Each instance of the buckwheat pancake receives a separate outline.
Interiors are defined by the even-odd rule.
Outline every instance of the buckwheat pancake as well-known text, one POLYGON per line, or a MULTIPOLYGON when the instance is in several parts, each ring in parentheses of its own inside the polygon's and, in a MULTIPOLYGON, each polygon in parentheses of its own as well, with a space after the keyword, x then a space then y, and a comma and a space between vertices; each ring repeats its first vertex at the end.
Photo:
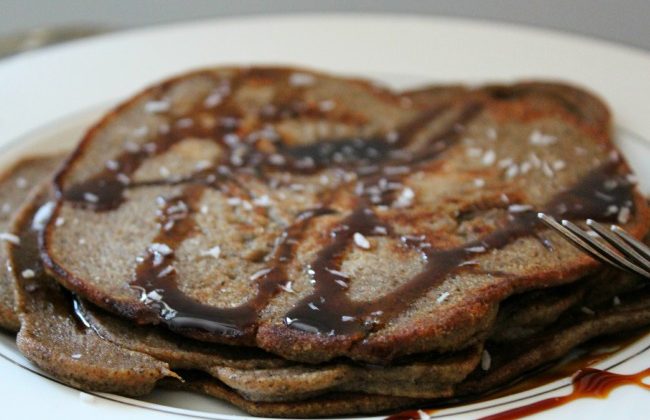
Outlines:
MULTIPOLYGON (((7 232, 10 221, 14 213, 27 198, 29 192, 33 186, 45 180, 63 160, 63 155, 35 157, 21 160, 4 171, 0 177, 0 231, 3 241, 16 242, 16 238, 7 232)), ((0 247, 0 327, 13 332, 17 331, 19 327, 19 322, 16 314, 12 281, 6 270, 6 260, 5 247, 0 247)))
POLYGON ((17 336, 17 347, 27 358, 64 383, 87 390, 111 392, 127 395, 141 395, 149 393, 162 377, 179 377, 170 371, 167 364, 148 355, 128 350, 102 339, 72 316, 70 302, 60 285, 44 273, 43 267, 38 256, 37 233, 42 227, 44 212, 49 208, 41 206, 47 201, 49 186, 46 182, 42 188, 33 191, 32 200, 21 206, 12 222, 12 230, 21 242, 7 244, 5 250, 9 256, 9 265, 16 289, 16 306, 20 321, 20 330, 17 336))
POLYGON ((343 357, 382 365, 407 354, 456 351, 481 342, 492 328, 499 303, 514 293, 573 282, 597 268, 598 264, 537 223, 535 211, 575 220, 587 218, 618 222, 638 238, 648 231, 648 209, 610 138, 609 113, 598 99, 579 88, 535 83, 470 90, 428 108, 411 93, 392 92, 369 83, 300 70, 277 68, 219 68, 181 76, 152 87, 116 108, 90 130, 56 179, 58 199, 53 213, 67 222, 57 227, 51 220, 42 236, 43 258, 49 271, 67 288, 99 306, 141 324, 162 323, 174 331, 200 340, 259 347, 289 360, 319 363, 343 357))

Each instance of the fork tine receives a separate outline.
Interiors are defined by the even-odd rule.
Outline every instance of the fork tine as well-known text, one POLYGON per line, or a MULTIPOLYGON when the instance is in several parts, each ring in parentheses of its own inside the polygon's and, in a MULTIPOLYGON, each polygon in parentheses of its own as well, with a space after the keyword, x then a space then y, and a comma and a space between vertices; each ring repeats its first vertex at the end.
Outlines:
POLYGON ((543 213, 538 213, 538 218, 542 220, 546 224, 557 231, 574 245, 593 257, 607 264, 609 264, 621 270, 626 270, 626 267, 625 267, 590 245, 591 237, 586 240, 582 239, 566 227, 559 223, 553 218, 543 213))
POLYGON ((602 255, 606 255, 610 259, 615 261, 619 264, 612 264, 625 270, 633 272, 650 278, 650 272, 649 272, 626 259, 619 254, 612 251, 604 245, 591 237, 580 228, 578 226, 567 220, 562 220, 562 225, 568 229, 574 234, 594 248, 602 255))
POLYGON ((650 247, 639 241, 633 237, 626 231, 618 226, 612 224, 611 230, 633 247, 640 253, 646 257, 646 258, 650 259, 650 247))
POLYGON ((586 223, 589 226, 604 239, 616 249, 631 259, 636 263, 642 267, 650 267, 650 260, 639 253, 631 246, 617 235, 599 223, 591 219, 587 219, 586 223))

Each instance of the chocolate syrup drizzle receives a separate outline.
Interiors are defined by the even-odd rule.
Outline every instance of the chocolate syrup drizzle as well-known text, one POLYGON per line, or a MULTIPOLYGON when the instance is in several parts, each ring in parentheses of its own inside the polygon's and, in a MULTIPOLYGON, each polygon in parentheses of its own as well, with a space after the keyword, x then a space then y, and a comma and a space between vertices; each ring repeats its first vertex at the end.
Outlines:
MULTIPOLYGON (((591 368, 582 368, 572 377, 573 391, 567 395, 549 398, 545 399, 488 416, 480 417, 480 420, 511 420, 518 419, 552 409, 582 398, 605 398, 616 388, 626 385, 634 385, 650 391, 650 386, 642 381, 650 375, 650 369, 645 369, 639 372, 631 374, 622 374, 591 368)), ((432 414, 435 410, 411 410, 388 416, 385 420, 410 420, 421 419, 425 416, 432 414)))
MULTIPOLYGON (((397 131, 393 137, 322 140, 307 146, 288 146, 275 139, 273 146, 275 153, 260 150, 255 143, 243 145, 247 148, 236 163, 231 160, 234 150, 224 139, 225 135, 239 133, 238 115, 242 114, 232 99, 233 94, 250 74, 245 73, 231 81, 230 95, 210 111, 220 117, 218 126, 209 130, 195 124, 189 127, 171 123, 169 131, 158 135, 149 151, 124 152, 116 158, 118 170, 105 169, 85 181, 60 189, 59 195, 65 200, 98 211, 110 210, 120 205, 125 189, 137 187, 137 183, 125 183, 118 174, 131 176, 149 156, 162 153, 186 137, 210 138, 229 151, 224 160, 187 178, 174 181, 185 185, 180 196, 170 199, 159 215, 160 230, 153 243, 168 247, 169 251, 162 253, 151 248, 136 269, 132 285, 142 291, 142 299, 160 312, 164 322, 174 330, 197 329, 232 337, 254 336, 258 313, 288 280, 286 270, 295 253, 294 245, 298 242, 314 217, 332 213, 323 197, 323 207, 303 211, 283 233, 274 252, 270 257, 268 270, 256 280, 257 293, 251 300, 235 308, 217 308, 202 304, 183 293, 176 285, 173 250, 196 230, 192 215, 205 188, 219 188, 225 182, 236 182, 237 172, 254 168, 261 179, 273 171, 309 174, 332 165, 356 172, 358 181, 370 187, 401 180, 406 174, 436 159, 457 141, 464 129, 482 110, 481 103, 467 103, 445 129, 430 138, 421 150, 408 150, 415 138, 431 121, 452 108, 448 105, 426 111, 397 131), (169 210, 182 205, 188 209, 182 218, 169 210), (403 166, 408 170, 393 174, 386 169, 403 166), (163 299, 150 299, 152 290, 161 295, 163 299), (215 172, 229 176, 215 177, 215 172), (95 198, 89 202, 88 192, 95 198)), ((418 242, 402 238, 404 246, 419 249, 426 261, 425 269, 399 287, 373 302, 354 302, 347 296, 348 280, 340 270, 344 256, 353 243, 355 232, 368 237, 378 235, 395 236, 394 232, 374 213, 373 206, 391 202, 392 191, 383 191, 378 195, 361 193, 355 209, 331 231, 331 241, 317 255, 307 269, 315 289, 286 314, 284 323, 293 329, 312 333, 343 334, 361 338, 400 313, 430 289, 440 284, 449 275, 467 267, 466 262, 478 255, 471 248, 479 247, 486 252, 504 247, 518 238, 532 234, 538 225, 534 211, 513 213, 504 225, 481 239, 453 249, 421 248, 418 242)), ((611 204, 632 203, 632 187, 623 174, 618 174, 619 162, 608 162, 590 173, 572 188, 554 198, 542 210, 555 217, 610 219, 608 208, 611 204)), ((322 115, 312 107, 299 106, 300 89, 291 88, 295 95, 281 98, 284 102, 260 112, 259 121, 273 121, 305 115, 322 115)), ((201 104, 188 114, 206 112, 201 104)))
MULTIPOLYGON (((356 334, 363 335, 395 316, 411 303, 431 289, 442 283, 447 276, 467 267, 462 263, 477 257, 476 248, 482 249, 482 254, 501 248, 530 233, 539 226, 535 211, 529 211, 510 214, 510 220, 502 227, 482 238, 457 248, 440 250, 429 248, 423 248, 427 263, 423 271, 389 293, 371 302, 353 302, 336 282, 337 278, 330 270, 339 270, 342 256, 350 245, 353 233, 358 232, 368 236, 373 235, 375 226, 382 226, 368 207, 361 207, 340 223, 347 228, 338 231, 332 243, 321 251, 312 265, 315 290, 313 294, 297 304, 287 315, 287 322, 291 327, 307 331, 337 334, 356 334), (315 312, 309 305, 315 302, 321 302, 323 309, 315 312)), ((612 219, 607 209, 613 203, 620 203, 633 200, 629 181, 616 173, 618 162, 608 162, 590 173, 572 188, 558 195, 540 211, 559 218, 580 219, 592 217, 604 220, 612 219), (605 184, 612 185, 611 189, 605 191, 605 184)))
POLYGON ((577 372, 572 379, 573 386, 573 390, 569 395, 545 399, 525 406, 516 408, 492 415, 483 417, 480 420, 508 420, 520 418, 551 409, 581 398, 605 398, 615 389, 624 385, 635 385, 650 391, 650 386, 642 381, 650 375, 650 369, 646 369, 637 373, 631 374, 619 374, 592 368, 585 368, 577 372))
POLYGON ((201 184, 188 184, 179 197, 166 201, 165 205, 159 213, 159 224, 162 228, 152 243, 158 245, 149 251, 147 256, 138 264, 132 286, 143 291, 142 299, 148 299, 147 292, 153 290, 160 291, 163 300, 148 302, 160 310, 167 326, 176 331, 193 328, 219 333, 228 337, 237 337, 253 334, 258 313, 288 280, 284 267, 291 257, 296 243, 300 241, 302 234, 312 219, 319 216, 333 213, 331 209, 321 208, 303 211, 297 216, 294 224, 285 229, 278 241, 270 261, 271 268, 254 281, 258 290, 253 298, 238 306, 229 308, 218 308, 200 303, 183 293, 177 286, 174 264, 174 249, 184 240, 190 236, 196 227, 195 221, 191 216, 197 209, 197 204, 205 187, 201 184), (187 211, 181 214, 169 210, 187 206, 187 211), (170 247, 164 252, 160 252, 160 245, 170 247))

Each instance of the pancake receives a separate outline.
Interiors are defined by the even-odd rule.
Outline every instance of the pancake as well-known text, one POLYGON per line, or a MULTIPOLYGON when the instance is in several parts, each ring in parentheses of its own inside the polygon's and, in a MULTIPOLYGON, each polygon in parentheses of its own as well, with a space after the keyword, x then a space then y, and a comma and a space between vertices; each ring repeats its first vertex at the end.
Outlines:
MULTIPOLYGON (((25 200, 31 188, 53 173, 54 169, 62 162, 63 156, 52 156, 34 157, 21 160, 3 172, 0 176, 0 232, 6 235, 12 215, 25 200)), ((6 271, 6 256, 4 245, 0 250, 0 300, 0 327, 13 332, 18 331, 20 325, 16 314, 12 281, 10 275, 6 271)), ((15 238, 5 235, 3 241, 10 241, 15 238)))
POLYGON ((339 357, 384 365, 403 355, 460 350, 480 342, 491 330, 499 303, 514 293, 573 282, 598 268, 598 264, 537 224, 535 210, 570 219, 617 220, 637 238, 648 231, 648 210, 609 136, 609 113, 599 100, 581 89, 546 83, 483 88, 452 95, 448 102, 427 108, 422 102, 363 82, 294 69, 270 68, 222 68, 189 74, 156 85, 119 106, 90 130, 54 182, 59 194, 54 214, 70 222, 57 226, 51 221, 43 234, 43 258, 50 273, 67 288, 100 307, 141 324, 161 323, 178 333, 200 340, 258 347, 289 360, 319 364, 339 357))
POLYGON ((179 377, 169 370, 168 365, 145 354, 128 350, 102 339, 70 315, 71 303, 59 284, 46 275, 38 257, 37 235, 43 212, 35 219, 35 215, 47 198, 49 188, 46 183, 43 188, 33 191, 34 196, 17 213, 12 222, 12 232, 21 239, 18 245, 11 243, 6 246, 11 270, 15 282, 17 307, 20 321, 20 330, 17 336, 17 345, 21 353, 37 365, 64 383, 87 390, 110 392, 135 396, 149 393, 162 377, 179 377))

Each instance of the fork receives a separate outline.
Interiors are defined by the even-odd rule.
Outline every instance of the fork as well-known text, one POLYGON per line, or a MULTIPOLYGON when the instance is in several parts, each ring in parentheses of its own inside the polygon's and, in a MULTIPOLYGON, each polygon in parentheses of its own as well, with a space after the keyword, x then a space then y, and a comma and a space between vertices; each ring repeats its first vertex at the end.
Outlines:
POLYGON ((586 224, 592 230, 586 231, 568 220, 557 221, 554 217, 541 212, 536 216, 547 225, 557 231, 574 245, 598 260, 611 265, 621 270, 637 274, 650 279, 650 248, 635 238, 619 226, 613 225, 608 228, 592 219, 587 219, 586 224))

